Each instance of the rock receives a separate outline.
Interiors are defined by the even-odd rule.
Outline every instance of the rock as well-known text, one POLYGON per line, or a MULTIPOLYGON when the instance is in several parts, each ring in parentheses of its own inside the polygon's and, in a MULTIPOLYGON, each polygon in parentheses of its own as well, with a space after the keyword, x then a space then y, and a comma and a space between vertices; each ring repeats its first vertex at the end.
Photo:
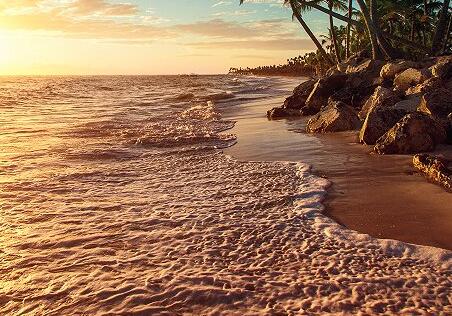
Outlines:
POLYGON ((417 111, 417 109, 421 101, 421 95, 419 94, 415 94, 409 96, 404 100, 398 102, 392 107, 395 109, 400 109, 406 111, 407 113, 411 113, 417 111))
POLYGON ((378 107, 373 109, 369 112, 363 125, 360 131, 359 138, 360 142, 369 145, 374 145, 381 136, 382 136, 389 130, 403 117, 407 114, 404 110, 396 109, 389 107, 378 107))
POLYGON ((326 106, 328 102, 328 98, 337 91, 344 87, 348 76, 344 74, 336 74, 331 76, 323 78, 317 81, 311 93, 306 101, 306 105, 302 110, 302 115, 310 115, 317 114, 323 106, 326 106))
POLYGON ((441 79, 434 77, 427 80, 422 83, 415 86, 411 87, 406 90, 406 95, 419 94, 419 93, 423 94, 434 89, 436 89, 443 86, 444 82, 441 79))
POLYGON ((295 88, 293 92, 293 95, 287 98, 284 102, 283 108, 288 109, 294 109, 299 110, 303 107, 305 106, 306 101, 308 97, 312 91, 316 81, 312 80, 307 80, 295 88))
POLYGON ((448 144, 452 144, 452 113, 450 113, 447 118, 447 124, 446 128, 447 138, 446 143, 448 144))
POLYGON ((359 73, 368 72, 375 73, 375 75, 379 74, 384 64, 384 62, 379 60, 376 60, 368 59, 356 65, 351 64, 347 66, 346 73, 350 74, 355 73, 359 73))
POLYGON ((391 90, 380 86, 375 89, 373 94, 366 102, 359 113, 359 117, 362 119, 366 118, 368 113, 373 109, 379 107, 383 107, 392 106, 401 100, 401 98, 398 94, 391 90))
POLYGON ((381 78, 375 74, 368 72, 364 72, 360 73, 349 74, 349 75, 344 87, 336 92, 330 97, 329 101, 343 102, 351 106, 357 110, 360 111, 365 103, 374 92, 376 88, 382 84, 381 78))
POLYGON ((300 114, 300 112, 296 110, 285 109, 281 107, 277 107, 267 111, 267 118, 271 120, 273 120, 285 118, 293 116, 299 116, 300 114))
POLYGON ((443 80, 451 79, 452 77, 452 56, 448 55, 450 56, 445 56, 438 58, 437 62, 432 66, 430 68, 432 75, 443 80))
POLYGON ((350 65, 352 67, 357 66, 365 61, 370 58, 369 52, 367 50, 363 50, 359 52, 358 52, 341 63, 337 65, 337 67, 338 71, 342 72, 346 72, 350 65))
POLYGON ((359 127, 360 121, 354 109, 351 107, 341 102, 334 102, 330 103, 326 109, 319 113, 314 117, 310 119, 307 125, 307 132, 314 133, 323 133, 345 131, 349 130, 353 130, 359 127))
POLYGON ((430 116, 422 113, 417 112, 406 115, 378 140, 374 149, 378 154, 407 154, 431 151, 435 149, 436 145, 445 141, 446 139, 446 132, 441 124, 437 122, 430 116))
POLYGON ((452 192, 452 171, 451 169, 452 165, 450 160, 445 159, 425 154, 419 154, 414 156, 413 161, 414 167, 420 171, 430 180, 435 183, 439 184, 448 190, 452 192))
POLYGON ((409 68, 395 76, 394 83, 395 87, 399 90, 404 91, 411 87, 419 84, 423 82, 428 79, 428 75, 422 71, 417 69, 411 68, 409 68))
POLYGON ((440 88, 432 90, 424 94, 419 104, 418 111, 423 112, 429 114, 438 119, 442 120, 446 119, 448 115, 452 112, 452 91, 441 87, 440 88))
POLYGON ((381 77, 386 80, 390 80, 394 79, 396 75, 410 68, 415 68, 418 66, 415 62, 403 60, 401 61, 388 63, 381 68, 380 75, 381 77))

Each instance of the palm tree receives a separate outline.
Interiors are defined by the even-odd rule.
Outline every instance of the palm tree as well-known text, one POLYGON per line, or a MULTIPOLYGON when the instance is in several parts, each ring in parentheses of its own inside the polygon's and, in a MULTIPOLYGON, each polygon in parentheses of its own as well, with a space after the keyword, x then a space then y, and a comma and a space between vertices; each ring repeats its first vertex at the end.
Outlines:
MULTIPOLYGON (((347 29, 346 48, 346 58, 349 58, 350 56, 350 45, 351 27, 351 23, 349 20, 347 23, 347 29)), ((352 18, 353 10, 353 0, 348 0, 348 17, 351 21, 352 18)))
MULTIPOLYGON (((334 51, 336 58, 337 63, 341 63, 341 59, 338 42, 337 40, 337 36, 334 25, 333 17, 330 13, 329 17, 330 29, 333 47, 334 47, 334 51)), ((328 0, 328 4, 329 10, 333 11, 333 0, 328 0)))
MULTIPOLYGON (((303 8, 303 7, 300 6, 300 0, 284 0, 284 5, 288 5, 289 4, 295 17, 302 26, 305 31, 316 46, 322 56, 328 64, 333 65, 333 63, 330 57, 326 52, 316 37, 307 24, 304 20, 301 13, 303 8)), ((246 0, 240 0, 240 4, 244 4, 242 3, 246 0)))
POLYGON ((293 14, 297 19, 316 46, 322 56, 327 62, 328 64, 333 65, 333 63, 330 57, 326 52, 320 43, 302 17, 301 10, 302 12, 302 8, 297 0, 285 0, 284 2, 290 4, 293 14))
POLYGON ((446 38, 443 45, 443 53, 446 53, 447 50, 451 32, 452 32, 452 11, 449 15, 449 22, 446 34, 446 38))
POLYGON ((450 2, 450 0, 444 0, 442 8, 440 12, 439 20, 437 26, 436 31, 433 38, 432 47, 432 54, 435 55, 439 54, 441 49, 442 44, 446 35, 447 27, 447 21, 450 2))

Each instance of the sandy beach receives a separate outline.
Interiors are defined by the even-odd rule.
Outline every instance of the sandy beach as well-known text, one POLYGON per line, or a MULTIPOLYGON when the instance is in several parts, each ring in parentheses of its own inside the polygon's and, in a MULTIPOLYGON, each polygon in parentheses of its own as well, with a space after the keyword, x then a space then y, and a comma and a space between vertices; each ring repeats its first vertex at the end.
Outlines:
MULTIPOLYGON (((302 161, 310 164, 316 174, 328 178, 332 183, 325 203, 326 209, 325 214, 350 229, 382 239, 393 239, 415 244, 452 249, 452 214, 449 209, 452 204, 452 195, 440 187, 430 183, 413 169, 411 162, 412 156, 379 156, 371 153, 371 148, 358 144, 356 132, 349 132, 320 135, 310 135, 305 133, 306 119, 268 121, 265 114, 267 110, 282 104, 284 98, 273 99, 246 104, 226 113, 224 118, 237 121, 232 131, 238 138, 237 144, 224 152, 240 160, 265 161, 302 161)), ((444 146, 437 151, 450 156, 450 151, 444 146)))

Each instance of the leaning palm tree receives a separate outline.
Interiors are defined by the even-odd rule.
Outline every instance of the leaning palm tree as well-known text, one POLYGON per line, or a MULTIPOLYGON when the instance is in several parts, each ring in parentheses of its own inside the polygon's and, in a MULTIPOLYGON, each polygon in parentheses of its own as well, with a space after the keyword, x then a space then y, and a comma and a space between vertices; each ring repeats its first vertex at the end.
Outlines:
MULTIPOLYGON (((294 16, 302 26, 305 31, 313 42, 322 56, 328 64, 333 65, 333 63, 330 57, 326 52, 316 37, 302 17, 302 11, 303 7, 300 5, 300 1, 298 0, 284 0, 284 5, 290 5, 291 8, 294 16)), ((246 0, 240 0, 240 4, 244 4, 242 3, 246 0)))
MULTIPOLYGON (((349 20, 347 23, 347 28, 346 47, 346 58, 349 58, 350 56, 350 49, 351 31, 351 23, 349 20)), ((353 0, 348 0, 348 17, 351 21, 352 18, 353 10, 353 0)))
MULTIPOLYGON (((337 36, 332 15, 330 13, 329 17, 330 29, 332 41, 336 58, 337 63, 341 63, 341 58, 340 53, 337 36)), ((341 1, 339 1, 327 0, 329 10, 333 11, 335 3, 337 5, 342 5, 341 1)))
POLYGON ((297 19, 316 46, 321 55, 326 61, 329 65, 333 65, 333 63, 330 57, 326 52, 321 44, 311 30, 304 20, 301 13, 304 8, 299 0, 284 0, 285 5, 286 4, 290 4, 293 14, 295 17, 297 19))

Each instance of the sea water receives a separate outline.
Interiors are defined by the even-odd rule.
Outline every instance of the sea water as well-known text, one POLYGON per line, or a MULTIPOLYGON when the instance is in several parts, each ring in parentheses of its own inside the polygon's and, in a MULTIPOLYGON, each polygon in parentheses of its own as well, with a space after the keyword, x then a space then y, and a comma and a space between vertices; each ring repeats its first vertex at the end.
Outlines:
POLYGON ((119 76, 115 77, 2 77, 0 83, 0 315, 111 315, 258 314, 398 313, 420 311, 437 314, 450 312, 450 271, 443 257, 433 262, 413 256, 413 247, 397 243, 383 244, 364 235, 345 233, 331 221, 320 215, 328 181, 313 175, 303 162, 256 162, 238 161, 221 151, 238 141, 229 130, 235 123, 222 119, 222 112, 238 110, 247 101, 289 94, 283 79, 223 76, 119 76))

